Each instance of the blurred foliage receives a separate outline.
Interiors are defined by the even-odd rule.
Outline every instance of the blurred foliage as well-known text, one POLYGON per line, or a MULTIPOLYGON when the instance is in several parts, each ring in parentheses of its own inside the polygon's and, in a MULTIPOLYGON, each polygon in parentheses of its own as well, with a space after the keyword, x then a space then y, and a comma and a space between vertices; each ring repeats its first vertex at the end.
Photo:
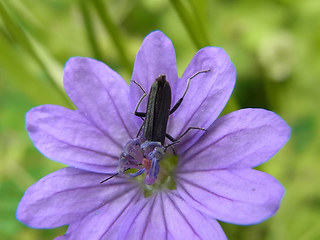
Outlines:
POLYGON ((287 190, 279 211, 274 217, 260 224, 251 226, 238 226, 221 223, 229 239, 307 240, 320 239, 320 160, 320 131, 319 127, 320 115, 319 107, 320 97, 320 0, 263 0, 259 1, 249 0, 210 0, 112 0, 108 1, 96 0, 22 0, 18 1, 0 0, 0 203, 0 239, 51 239, 64 233, 66 227, 47 230, 36 230, 28 228, 16 220, 15 213, 18 203, 27 187, 42 177, 64 165, 46 159, 34 148, 24 128, 24 115, 32 107, 43 104, 57 104, 72 108, 72 104, 67 98, 62 85, 63 66, 71 56, 89 56, 103 61, 129 81, 135 56, 144 37, 151 31, 160 29, 172 40, 176 49, 179 74, 181 75, 188 63, 199 48, 209 45, 223 47, 230 56, 237 69, 237 84, 231 101, 228 105, 225 112, 244 107, 262 107, 276 112, 287 121, 292 128, 292 136, 290 142, 270 161, 258 168, 271 174, 281 181, 287 190))

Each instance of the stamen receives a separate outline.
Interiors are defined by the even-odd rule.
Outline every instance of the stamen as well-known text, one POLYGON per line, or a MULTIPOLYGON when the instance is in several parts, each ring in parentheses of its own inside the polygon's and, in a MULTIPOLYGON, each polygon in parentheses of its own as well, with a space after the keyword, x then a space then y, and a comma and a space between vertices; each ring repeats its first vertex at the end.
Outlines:
POLYGON ((129 173, 129 175, 131 178, 136 177, 144 173, 145 171, 144 167, 143 169, 139 169, 136 173, 129 173))
POLYGON ((165 147, 162 146, 160 142, 156 142, 146 141, 141 137, 133 139, 128 141, 124 148, 124 150, 121 154, 119 160, 118 169, 118 173, 122 173, 128 169, 138 169, 137 173, 129 173, 129 177, 136 177, 144 173, 146 174, 145 180, 145 184, 152 185, 157 179, 158 174, 160 169, 159 162, 165 155, 165 147))
POLYGON ((159 167, 158 160, 155 158, 153 158, 151 164, 150 171, 150 175, 149 173, 150 178, 152 178, 156 179, 159 172, 159 167))
POLYGON ((148 154, 149 158, 152 159, 156 158, 159 162, 162 159, 165 153, 165 148, 161 146, 162 147, 155 147, 153 151, 148 154))
POLYGON ((142 163, 141 162, 143 158, 143 152, 141 148, 140 147, 139 138, 137 138, 129 140, 127 144, 126 144, 124 148, 124 152, 129 155, 138 162, 142 163))

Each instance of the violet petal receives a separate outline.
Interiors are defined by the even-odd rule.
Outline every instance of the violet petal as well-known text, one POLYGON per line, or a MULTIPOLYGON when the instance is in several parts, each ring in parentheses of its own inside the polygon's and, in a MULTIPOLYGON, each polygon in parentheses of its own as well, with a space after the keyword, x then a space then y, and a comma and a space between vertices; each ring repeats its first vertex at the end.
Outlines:
POLYGON ((55 240, 69 240, 73 237, 73 233, 77 230, 80 224, 82 219, 79 219, 79 221, 71 223, 72 224, 69 224, 68 228, 65 234, 54 239, 55 240))
MULTIPOLYGON (((160 31, 156 31, 149 34, 144 40, 137 54, 135 61, 133 72, 132 79, 139 83, 144 89, 148 94, 152 84, 158 76, 162 74, 166 75, 167 79, 174 90, 174 83, 178 80, 176 64, 176 60, 175 51, 173 46, 171 40, 160 31)), ((135 84, 131 83, 130 85, 130 89, 131 111, 133 112, 134 108, 138 102, 143 93, 139 87, 135 84)), ((144 112, 146 109, 147 97, 141 104, 138 110, 144 112)), ((141 123, 139 118, 136 117, 137 123, 141 123)))
POLYGON ((122 195, 118 195, 114 200, 109 202, 105 205, 100 208, 93 211, 79 221, 70 225, 66 234, 65 235, 68 240, 102 240, 117 239, 117 237, 122 230, 122 226, 123 222, 126 222, 126 218, 127 214, 131 214, 132 209, 135 204, 143 197, 143 194, 138 188, 130 186, 122 195))
POLYGON ((174 191, 170 191, 166 192, 161 192, 147 199, 141 200, 129 213, 126 220, 123 224, 118 240, 133 239, 139 240, 160 239, 164 240, 167 239, 174 240, 213 239, 219 240, 226 239, 226 237, 222 229, 216 220, 200 213, 200 212, 192 208, 174 191))
POLYGON ((59 236, 53 239, 56 240, 66 240, 69 238, 65 236, 59 236))
POLYGON ((82 114, 77 111, 73 111, 60 106, 50 105, 44 105, 31 109, 26 116, 26 127, 30 137, 33 141, 34 145, 47 157, 53 160, 75 167, 91 171, 102 172, 115 172, 118 162, 119 154, 123 148, 116 143, 97 128, 82 114))
MULTIPOLYGON (((229 57, 223 49, 215 47, 207 47, 198 51, 186 69, 177 87, 174 98, 176 99, 181 97, 186 86, 187 79, 199 71, 210 70, 209 72, 199 74, 193 79, 191 81, 189 89, 182 103, 177 111, 172 116, 169 120, 168 129, 167 131, 171 136, 176 137, 183 133, 189 127, 197 127, 208 128, 216 119, 223 109, 229 98, 235 85, 236 75, 236 70, 229 57)), ((196 130, 191 130, 176 147, 177 153, 181 153, 186 149, 193 145, 204 133, 204 131, 196 130)))
POLYGON ((278 208, 284 193, 284 189, 278 181, 270 175, 253 169, 232 169, 228 170, 191 171, 177 174, 177 189, 179 193, 190 205, 205 214, 207 214, 219 220, 235 224, 256 224, 272 216, 278 208))
POLYGON ((200 170, 207 170, 233 168, 247 168, 254 167, 269 160, 288 140, 290 136, 290 127, 279 116, 272 112, 262 109, 243 109, 223 116, 216 121, 206 132, 200 140, 191 148, 186 152, 180 156, 177 171, 200 170))
POLYGON ((17 211, 17 218, 26 225, 36 228, 52 228, 76 222, 85 216, 114 201, 118 201, 121 205, 120 196, 136 189, 138 190, 137 184, 131 181, 127 178, 118 176, 103 184, 99 183, 109 175, 89 172, 69 167, 57 171, 43 178, 28 188, 19 205, 17 211))
POLYGON ((64 72, 64 87, 69 96, 80 112, 84 114, 93 124, 109 137, 114 139, 118 144, 123 145, 125 144, 127 140, 134 137, 138 130, 132 120, 132 114, 129 110, 129 87, 119 74, 115 72, 102 62, 93 59, 80 57, 75 57, 70 59, 66 64, 64 72))

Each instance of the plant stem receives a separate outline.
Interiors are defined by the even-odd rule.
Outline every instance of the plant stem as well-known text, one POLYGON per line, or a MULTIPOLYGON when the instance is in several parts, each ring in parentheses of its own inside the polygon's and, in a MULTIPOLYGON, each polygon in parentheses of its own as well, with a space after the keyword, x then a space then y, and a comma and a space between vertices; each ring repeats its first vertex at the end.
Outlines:
POLYGON ((129 73, 132 69, 132 65, 127 55, 127 52, 123 43, 123 40, 115 24, 112 20, 110 14, 109 16, 108 10, 106 4, 103 3, 102 0, 93 0, 95 1, 91 1, 91 2, 94 6, 105 28, 109 34, 111 39, 113 42, 118 52, 120 58, 123 64, 126 68, 129 73))
POLYGON ((98 42, 97 42, 95 37, 96 35, 94 29, 94 28, 90 15, 88 7, 88 2, 85 0, 80 0, 79 3, 80 10, 83 17, 84 22, 87 35, 89 42, 89 43, 91 47, 95 58, 102 61, 103 59, 101 52, 99 48, 98 42))
POLYGON ((182 3, 180 0, 170 0, 170 2, 179 16, 187 31, 191 39, 195 45, 198 49, 203 47, 204 46, 200 39, 199 38, 199 34, 198 36, 197 31, 193 25, 194 25, 193 16, 189 13, 188 12, 186 8, 182 3))
POLYGON ((70 100, 65 94, 62 89, 58 86, 56 82, 49 72, 47 68, 34 48, 30 41, 28 37, 20 26, 12 19, 10 15, 1 2, 0 3, 0 15, 2 19, 5 24, 8 31, 12 38, 13 39, 18 43, 20 43, 23 48, 32 56, 42 69, 44 73, 49 81, 51 85, 62 98, 69 107, 73 106, 70 100))

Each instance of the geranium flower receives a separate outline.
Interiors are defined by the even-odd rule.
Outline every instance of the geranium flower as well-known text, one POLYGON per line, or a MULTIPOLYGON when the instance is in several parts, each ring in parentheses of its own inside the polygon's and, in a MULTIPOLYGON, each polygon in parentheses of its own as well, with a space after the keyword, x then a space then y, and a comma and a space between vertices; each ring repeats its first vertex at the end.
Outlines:
MULTIPOLYGON (((227 239, 216 219, 235 224, 253 224, 258 223, 274 215, 279 206, 284 190, 280 183, 268 174, 252 169, 270 159, 289 140, 290 128, 276 113, 261 109, 243 109, 218 118, 232 92, 235 83, 236 71, 228 56, 221 48, 207 47, 198 51, 180 79, 177 74, 175 53, 172 43, 163 33, 156 31, 146 37, 136 57, 132 79, 141 84, 144 89, 149 90, 152 83, 161 74, 165 74, 172 88, 172 105, 182 96, 188 77, 201 70, 211 70, 192 79, 188 92, 181 106, 169 119, 167 131, 171 136, 177 136, 191 126, 206 128, 206 131, 191 131, 181 139, 180 143, 174 145, 174 150, 178 157, 177 163, 168 168, 164 165, 172 160, 166 156, 161 160, 159 176, 155 184, 148 186, 136 178, 131 178, 126 174, 120 174, 102 184, 99 182, 118 171, 119 157, 128 141, 135 138, 142 120, 133 115, 134 108, 142 94, 140 89, 134 84, 128 85, 119 75, 103 63, 89 58, 78 57, 72 58, 67 62, 64 73, 64 84, 66 92, 78 110, 70 110, 60 106, 46 105, 37 107, 27 112, 26 125, 29 134, 35 145, 46 157, 71 166, 55 172, 41 179, 27 190, 18 207, 17 218, 26 225, 35 228, 53 228, 69 224, 68 232, 57 239, 191 239, 227 239)), ((144 100, 139 109, 143 111, 147 107, 144 100)))

